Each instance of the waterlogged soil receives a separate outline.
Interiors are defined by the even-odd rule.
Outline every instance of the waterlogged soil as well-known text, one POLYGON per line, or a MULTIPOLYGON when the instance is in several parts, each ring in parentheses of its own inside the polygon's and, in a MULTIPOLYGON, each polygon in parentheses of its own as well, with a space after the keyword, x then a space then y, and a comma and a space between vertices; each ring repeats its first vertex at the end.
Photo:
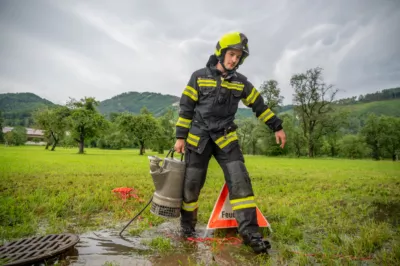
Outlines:
MULTIPOLYGON (((106 265, 110 266, 125 265, 246 265, 254 255, 252 252, 245 248, 237 241, 233 241, 217 244, 217 242, 197 241, 191 241, 180 237, 178 221, 164 223, 157 227, 153 227, 146 230, 137 236, 132 236, 128 234, 129 227, 124 231, 121 238, 118 230, 101 230, 80 235, 80 241, 75 247, 59 257, 42 265, 106 265), (153 240, 161 238, 169 239, 170 246, 158 248, 159 247, 148 244, 153 240)), ((200 226, 197 229, 198 238, 213 237, 211 232, 206 232, 205 227, 200 226)))
POLYGON ((381 221, 386 222, 388 222, 394 226, 396 226, 400 225, 400 203, 398 202, 390 202, 386 203, 378 202, 374 202, 375 211, 373 215, 374 215, 375 220, 381 222, 381 221))

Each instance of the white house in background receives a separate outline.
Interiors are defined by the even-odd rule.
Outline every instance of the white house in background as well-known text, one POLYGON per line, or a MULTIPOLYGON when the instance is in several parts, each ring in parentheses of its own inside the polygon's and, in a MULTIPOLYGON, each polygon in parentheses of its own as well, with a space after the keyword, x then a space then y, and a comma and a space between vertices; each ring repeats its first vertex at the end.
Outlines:
MULTIPOLYGON (((30 128, 26 128, 27 138, 27 142, 24 144, 31 145, 44 145, 46 144, 45 140, 44 131, 42 130, 30 128)), ((13 130, 13 127, 5 127, 1 129, 4 134, 13 130)))

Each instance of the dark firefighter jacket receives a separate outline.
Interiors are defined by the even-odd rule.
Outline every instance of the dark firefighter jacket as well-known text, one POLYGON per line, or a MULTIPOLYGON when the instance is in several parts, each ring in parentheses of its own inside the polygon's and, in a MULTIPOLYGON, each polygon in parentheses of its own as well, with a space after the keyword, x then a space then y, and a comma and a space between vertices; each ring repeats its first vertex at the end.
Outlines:
POLYGON ((184 91, 180 100, 180 107, 179 116, 176 126, 176 138, 186 139, 186 144, 188 149, 201 153, 210 138, 223 150, 227 152, 238 143, 238 139, 236 131, 237 127, 234 122, 236 112, 240 101, 241 101, 255 113, 256 117, 265 123, 271 130, 276 131, 282 129, 282 122, 269 108, 264 102, 263 98, 245 76, 237 72, 233 72, 225 78, 221 77, 221 72, 216 69, 214 65, 210 65, 211 58, 206 67, 198 70, 193 73, 184 91))

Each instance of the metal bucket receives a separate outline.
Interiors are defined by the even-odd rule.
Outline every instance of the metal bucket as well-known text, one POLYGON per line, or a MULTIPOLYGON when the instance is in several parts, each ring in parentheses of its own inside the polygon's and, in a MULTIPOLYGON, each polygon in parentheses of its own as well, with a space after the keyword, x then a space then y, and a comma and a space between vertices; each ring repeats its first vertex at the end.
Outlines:
POLYGON ((151 213, 164 218, 176 218, 180 217, 180 213, 183 197, 182 193, 183 189, 183 184, 185 172, 185 163, 183 160, 183 153, 180 160, 173 157, 174 151, 171 149, 164 160, 163 160, 156 156, 148 156, 150 163, 150 173, 153 179, 154 185, 156 190, 153 195, 152 205, 150 211, 151 213), (160 167, 160 162, 164 163, 160 167), (168 156, 171 155, 170 159, 168 156))

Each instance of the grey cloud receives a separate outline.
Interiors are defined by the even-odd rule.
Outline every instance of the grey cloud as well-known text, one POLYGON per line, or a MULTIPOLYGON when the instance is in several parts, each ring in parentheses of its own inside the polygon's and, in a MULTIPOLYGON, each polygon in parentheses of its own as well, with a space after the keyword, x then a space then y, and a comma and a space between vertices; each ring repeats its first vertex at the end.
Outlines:
POLYGON ((239 70, 258 88, 263 80, 278 79, 286 104, 291 103, 292 89, 289 85, 290 78, 293 74, 305 71, 309 68, 319 66, 324 67, 324 78, 342 90, 341 97, 363 94, 392 86, 398 86, 400 82, 400 36, 400 4, 396 0, 368 1, 359 0, 326 2, 322 1, 217 1, 82 1, 27 1, 23 2, 3 0, 0 4, 0 53, 2 60, 0 66, 0 92, 30 91, 56 102, 65 102, 70 97, 95 96, 99 101, 127 91, 150 91, 179 96, 193 71, 204 66, 219 37, 226 32, 236 30, 243 31, 249 38, 250 56, 239 70))

